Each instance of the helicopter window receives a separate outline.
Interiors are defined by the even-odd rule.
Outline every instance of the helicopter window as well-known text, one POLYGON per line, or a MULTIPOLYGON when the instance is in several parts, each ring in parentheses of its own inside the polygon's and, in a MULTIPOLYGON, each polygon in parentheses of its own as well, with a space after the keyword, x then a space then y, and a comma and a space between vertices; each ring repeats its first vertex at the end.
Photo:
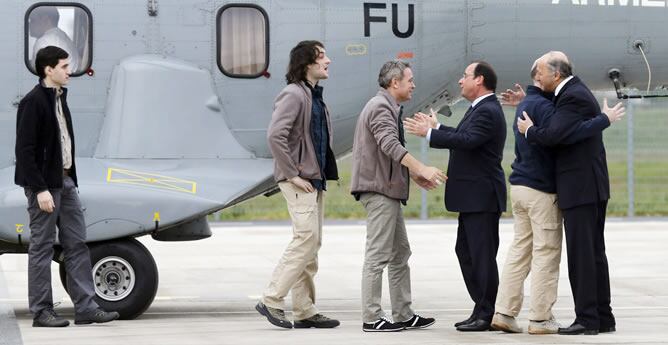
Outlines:
POLYGON ((57 46, 65 50, 69 54, 72 77, 84 74, 90 67, 92 60, 92 17, 90 12, 84 5, 69 3, 65 4, 59 3, 37 3, 29 8, 25 17, 25 64, 33 74, 37 74, 35 70, 35 56, 40 49, 50 45, 57 46))
POLYGON ((268 40, 268 18, 265 11, 256 5, 242 4, 231 4, 223 7, 219 10, 217 18, 218 35, 217 40, 218 65, 222 73, 230 77, 243 78, 256 78, 264 74, 268 66, 269 57, 268 40))

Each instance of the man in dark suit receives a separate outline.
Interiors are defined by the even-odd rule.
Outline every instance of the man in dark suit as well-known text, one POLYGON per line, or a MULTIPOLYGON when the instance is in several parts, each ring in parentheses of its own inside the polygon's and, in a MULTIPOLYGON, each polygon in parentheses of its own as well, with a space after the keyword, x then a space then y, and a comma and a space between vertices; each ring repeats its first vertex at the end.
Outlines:
POLYGON ((529 143, 538 143, 542 145, 555 147, 556 180, 558 204, 563 213, 567 248, 569 277, 575 304, 576 319, 570 327, 559 329, 559 334, 583 334, 594 335, 600 332, 615 332, 615 319, 610 308, 610 287, 607 258, 605 253, 604 234, 605 215, 610 192, 605 149, 602 140, 602 133, 598 133, 576 143, 567 143, 567 139, 576 132, 581 123, 590 119, 601 112, 597 101, 585 84, 572 74, 572 67, 566 56, 560 52, 549 52, 539 59, 537 77, 546 92, 555 92, 555 112, 548 126, 541 128, 534 126, 528 114, 524 113, 524 119, 518 118, 518 130, 525 135, 529 143))
POLYGON ((419 113, 412 119, 406 119, 405 128, 409 133, 426 137, 432 148, 450 148, 450 154, 445 191, 445 205, 447 210, 459 213, 459 224, 455 249, 467 289, 475 305, 471 316, 466 320, 455 324, 458 331, 487 331, 494 313, 494 307, 498 286, 498 272, 496 258, 499 243, 498 226, 501 213, 506 210, 506 189, 504 173, 501 164, 504 144, 506 137, 506 124, 501 106, 494 94, 497 79, 494 71, 488 63, 480 61, 469 64, 459 82, 462 96, 473 103, 456 128, 438 124, 433 113, 429 116, 419 113))

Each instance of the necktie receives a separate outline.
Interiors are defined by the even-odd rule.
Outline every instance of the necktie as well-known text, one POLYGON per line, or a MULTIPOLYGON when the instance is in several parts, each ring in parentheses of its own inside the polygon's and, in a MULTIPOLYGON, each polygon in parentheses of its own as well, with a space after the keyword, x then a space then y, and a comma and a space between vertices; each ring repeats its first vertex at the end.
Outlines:
POLYGON ((474 107, 470 106, 465 113, 463 117, 462 121, 466 119, 471 112, 473 108, 474 107))
POLYGON ((400 109, 398 118, 398 122, 399 140, 401 144, 401 145, 405 147, 405 143, 404 128, 402 118, 403 110, 403 106, 401 106, 400 109))
POLYGON ((464 123, 467 119, 472 111, 472 107, 471 105, 465 113, 462 119, 459 123, 456 128, 456 130, 459 130, 464 123))

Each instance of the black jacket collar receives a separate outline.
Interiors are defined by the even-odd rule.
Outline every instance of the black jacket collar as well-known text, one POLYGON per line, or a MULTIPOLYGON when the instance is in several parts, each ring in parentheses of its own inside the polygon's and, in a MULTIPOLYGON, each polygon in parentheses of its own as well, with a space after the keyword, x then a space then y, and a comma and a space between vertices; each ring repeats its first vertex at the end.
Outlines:
POLYGON ((479 102, 475 107, 472 107, 472 111, 473 110, 488 102, 497 101, 499 101, 498 100, 495 94, 491 94, 491 95, 486 97, 479 102))
MULTIPOLYGON (((44 82, 43 78, 40 78, 37 87, 47 94, 48 95, 52 97, 55 97, 56 93, 56 89, 54 88, 49 87, 44 84, 44 82)), ((64 87, 61 87, 62 92, 61 99, 66 99, 68 89, 64 87)))
POLYGON ((555 96, 555 103, 558 98, 565 93, 567 89, 573 85, 581 83, 581 82, 578 76, 573 76, 573 78, 564 84, 558 95, 555 96))

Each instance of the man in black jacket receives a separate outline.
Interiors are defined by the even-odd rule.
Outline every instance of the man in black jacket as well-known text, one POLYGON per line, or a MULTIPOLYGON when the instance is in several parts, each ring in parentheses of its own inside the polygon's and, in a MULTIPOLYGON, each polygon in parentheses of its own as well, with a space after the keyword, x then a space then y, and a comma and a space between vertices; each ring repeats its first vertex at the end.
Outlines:
POLYGON ((450 154, 445 191, 445 205, 447 210, 459 213, 459 224, 455 249, 469 295, 476 304, 471 315, 467 320, 454 324, 459 331, 485 331, 490 328, 498 286, 498 272, 496 259, 499 243, 498 226, 501 213, 506 210, 506 192, 505 177, 501 164, 506 134, 506 124, 502 108, 494 93, 496 86, 496 74, 488 63, 480 61, 469 64, 459 82, 462 96, 473 103, 456 128, 441 125, 436 122, 435 116, 428 116, 418 113, 414 119, 406 119, 404 128, 410 133, 426 137, 433 148, 450 148, 450 154))
POLYGON ((67 274, 67 289, 75 306, 75 324, 85 324, 107 322, 119 318, 119 313, 102 311, 93 299, 95 295, 91 271, 90 254, 85 241, 86 231, 81 204, 78 197, 73 130, 71 117, 66 101, 67 90, 63 87, 69 80, 69 61, 67 52, 55 46, 48 46, 38 52, 36 58, 36 69, 40 78, 39 84, 20 101, 17 113, 17 126, 15 152, 16 158, 15 183, 23 187, 28 201, 28 211, 30 216, 29 275, 29 308, 34 317, 33 327, 64 327, 69 325, 69 321, 57 315, 53 308, 50 270, 57 225, 60 244, 63 249, 67 274))
POLYGON ((610 307, 610 285, 607 260, 604 241, 604 228, 607 203, 610 195, 606 156, 601 132, 573 144, 566 140, 577 131, 581 123, 588 120, 601 113, 598 103, 590 91, 580 79, 572 75, 572 67, 566 56, 560 52, 549 52, 539 59, 537 78, 546 91, 553 91, 555 95, 555 112, 549 124, 544 127, 533 126, 529 113, 524 113, 525 119, 518 118, 518 130, 525 135, 529 143, 538 143, 542 145, 555 147, 556 184, 559 208, 563 211, 567 249, 569 277, 575 304, 576 320, 570 327, 559 329, 559 334, 581 334, 594 335, 600 332, 615 332, 615 320, 610 307))

